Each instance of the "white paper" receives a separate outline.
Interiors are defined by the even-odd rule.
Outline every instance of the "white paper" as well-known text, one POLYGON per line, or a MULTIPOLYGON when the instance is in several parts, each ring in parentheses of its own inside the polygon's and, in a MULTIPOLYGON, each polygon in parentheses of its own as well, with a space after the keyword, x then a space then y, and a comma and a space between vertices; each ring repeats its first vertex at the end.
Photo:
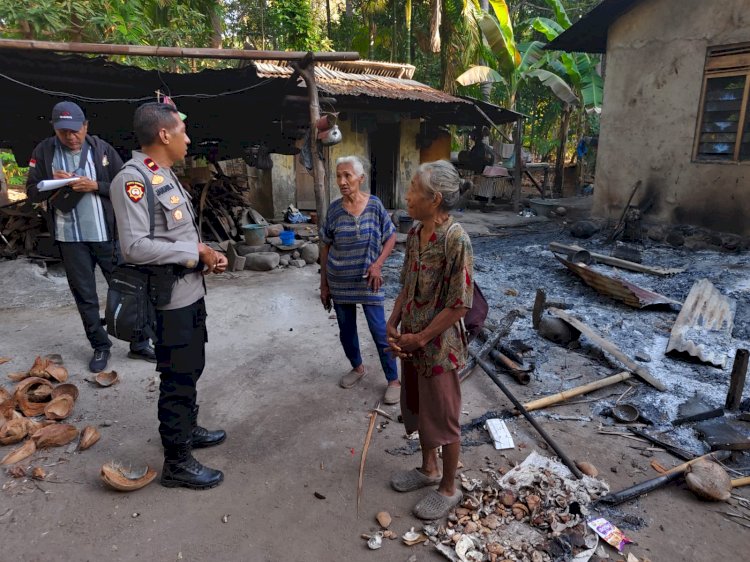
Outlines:
POLYGON ((494 418, 486 420, 486 426, 493 440, 496 450, 511 449, 515 447, 513 439, 504 421, 494 418))
POLYGON ((77 177, 72 177, 70 178, 59 179, 45 180, 41 181, 37 184, 37 188, 39 192, 46 191, 51 191, 63 187, 81 178, 77 177))

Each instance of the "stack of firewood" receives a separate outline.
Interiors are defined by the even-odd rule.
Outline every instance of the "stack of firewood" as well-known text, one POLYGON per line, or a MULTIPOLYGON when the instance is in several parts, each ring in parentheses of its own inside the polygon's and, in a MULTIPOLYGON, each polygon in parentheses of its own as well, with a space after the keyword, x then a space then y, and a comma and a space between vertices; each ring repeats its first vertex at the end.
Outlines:
POLYGON ((37 252, 38 241, 42 238, 49 238, 46 222, 38 210, 33 207, 28 201, 23 201, 0 208, 0 256, 6 258, 14 258, 21 254, 33 254, 37 252))

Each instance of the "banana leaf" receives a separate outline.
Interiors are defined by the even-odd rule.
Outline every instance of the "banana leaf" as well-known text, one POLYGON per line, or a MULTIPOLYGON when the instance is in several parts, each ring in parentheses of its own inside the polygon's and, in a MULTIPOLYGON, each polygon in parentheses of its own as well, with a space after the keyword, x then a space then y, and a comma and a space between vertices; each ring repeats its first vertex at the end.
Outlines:
POLYGON ((505 79, 496 71, 490 67, 482 66, 473 66, 459 76, 456 80, 460 85, 467 86, 487 82, 505 82, 505 79))
POLYGON ((599 61, 587 55, 582 54, 577 56, 577 64, 581 74, 581 80, 580 91, 584 107, 588 113, 600 113, 602 104, 604 82, 596 67, 599 61))
POLYGON ((486 13, 479 22, 482 30, 491 46, 493 51, 499 59, 504 70, 511 71, 519 66, 521 61, 521 57, 515 43, 514 34, 509 11, 505 0, 489 0, 489 1, 497 18, 497 22, 486 13), (488 25, 491 21, 493 26, 488 25), (491 39, 488 33, 493 36, 491 39))
POLYGON ((543 69, 533 69, 524 73, 524 77, 530 77, 539 79, 545 86, 549 87, 558 98, 570 105, 578 105, 578 98, 576 94, 568 84, 559 76, 550 71, 543 69))
POLYGON ((555 18, 558 24, 564 29, 569 28, 572 24, 561 1, 562 0, 546 0, 547 5, 551 7, 555 14, 555 18))
POLYGON ((558 23, 548 18, 540 17, 535 17, 530 22, 531 27, 545 36, 548 41, 554 40, 557 36, 561 34, 564 30, 558 23))

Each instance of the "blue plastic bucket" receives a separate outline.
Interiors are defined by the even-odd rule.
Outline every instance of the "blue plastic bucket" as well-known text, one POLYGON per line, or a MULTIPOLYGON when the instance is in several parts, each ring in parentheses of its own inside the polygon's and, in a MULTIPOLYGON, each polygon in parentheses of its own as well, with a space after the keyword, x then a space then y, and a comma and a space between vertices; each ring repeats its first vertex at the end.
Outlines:
POLYGON ((288 246, 294 244, 295 240, 295 231, 290 231, 285 230, 280 233, 280 237, 283 245, 288 246))

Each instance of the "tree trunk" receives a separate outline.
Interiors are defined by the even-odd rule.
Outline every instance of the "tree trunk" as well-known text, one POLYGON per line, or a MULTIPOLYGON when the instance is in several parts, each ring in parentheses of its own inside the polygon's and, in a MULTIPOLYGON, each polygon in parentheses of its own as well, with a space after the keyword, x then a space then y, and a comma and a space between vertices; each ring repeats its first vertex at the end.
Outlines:
POLYGON ((567 141, 571 109, 570 105, 566 104, 561 119, 559 138, 559 144, 557 152, 553 190, 555 197, 562 197, 562 192, 566 145, 567 141))
POLYGON ((345 14, 347 18, 351 19, 353 16, 353 5, 352 0, 346 0, 345 5, 345 14))
POLYGON ((212 48, 221 48, 223 39, 223 24, 220 10, 220 6, 217 4, 213 6, 210 12, 210 20, 212 31, 211 39, 210 43, 212 48))
POLYGON ((430 32, 430 50, 434 53, 442 52, 441 48, 444 37, 441 38, 444 22, 442 16, 442 0, 432 0, 431 9, 430 32))
MULTIPOLYGON (((480 84, 481 99, 484 101, 489 103, 491 100, 491 96, 493 84, 490 82, 484 82, 480 84)), ((489 12, 489 0, 481 0, 480 4, 481 8, 484 12, 489 12)), ((480 59, 480 65, 486 66, 487 62, 483 59, 480 59)))
POLYGON ((331 15, 330 0, 326 0, 326 6, 327 28, 327 36, 329 40, 331 37, 332 32, 331 21, 331 15))
POLYGON ((412 20, 412 0, 406 0, 405 5, 405 20, 406 24, 405 33, 406 60, 407 64, 411 64, 412 59, 411 54, 411 42, 412 20))

